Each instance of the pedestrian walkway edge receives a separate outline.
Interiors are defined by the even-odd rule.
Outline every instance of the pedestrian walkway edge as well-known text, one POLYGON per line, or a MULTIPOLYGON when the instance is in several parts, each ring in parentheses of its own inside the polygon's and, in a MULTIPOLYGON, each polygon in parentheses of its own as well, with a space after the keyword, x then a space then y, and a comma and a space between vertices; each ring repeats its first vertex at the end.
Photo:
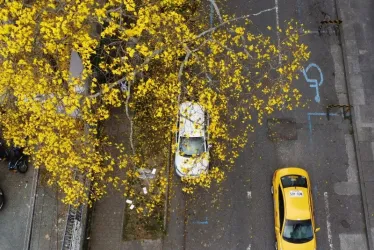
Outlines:
MULTIPOLYGON (((358 169, 359 181, 360 185, 362 202, 363 206, 365 222, 367 243, 368 243, 369 250, 374 250, 371 234, 371 227, 369 219, 369 215, 368 208, 366 191, 364 183, 363 169, 362 166, 361 157, 359 152, 358 131, 356 122, 357 122, 355 110, 353 105, 351 112, 353 132, 354 146, 357 164, 358 169)), ((342 49, 342 56, 345 78, 345 82, 347 90, 347 95, 348 103, 351 105, 353 99, 352 94, 352 89, 349 78, 349 70, 348 72, 349 67, 346 59, 348 54, 346 50, 347 50, 346 42, 344 38, 344 29, 339 25, 340 31, 340 35, 339 37, 342 49)), ((334 0, 335 2, 337 19, 341 21, 342 11, 340 0, 334 0)))
POLYGON ((25 250, 29 250, 30 248, 31 239, 32 229, 34 214, 35 206, 36 194, 39 177, 39 168, 35 168, 34 171, 32 187, 31 196, 30 201, 31 199, 30 205, 30 209, 28 217, 28 219, 26 227, 26 233, 24 247, 25 250))

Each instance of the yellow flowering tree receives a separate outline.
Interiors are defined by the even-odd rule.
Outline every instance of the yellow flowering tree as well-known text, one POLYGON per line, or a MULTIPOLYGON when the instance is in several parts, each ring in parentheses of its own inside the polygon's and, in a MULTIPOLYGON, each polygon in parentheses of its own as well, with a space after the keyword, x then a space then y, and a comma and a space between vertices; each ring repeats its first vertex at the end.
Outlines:
POLYGON ((256 30, 250 20, 251 15, 240 17, 221 16, 218 6, 212 0, 218 21, 210 28, 207 17, 201 7, 211 1, 193 0, 108 0, 103 3, 93 0, 67 1, 40 0, 25 4, 21 1, 0 0, 0 106, 2 113, 0 119, 3 137, 8 141, 23 147, 32 159, 34 166, 46 169, 50 184, 56 184, 65 193, 64 202, 71 204, 85 203, 99 199, 105 192, 108 183, 122 189, 125 196, 137 202, 137 212, 152 211, 162 201, 167 181, 166 160, 173 134, 176 130, 176 122, 179 104, 187 99, 199 102, 209 114, 210 121, 208 130, 210 136, 212 167, 210 173, 194 179, 184 178, 186 192, 192 192, 194 185, 209 187, 212 181, 221 181, 224 177, 225 170, 231 166, 246 142, 247 135, 253 128, 253 122, 261 123, 265 115, 284 108, 290 109, 299 104, 301 94, 291 83, 297 78, 302 65, 309 57, 308 49, 299 39, 300 25, 293 21, 286 23, 284 29, 277 28, 281 38, 280 44, 256 30), (121 106, 127 118, 126 124, 129 130, 129 140, 119 144, 112 143, 111 138, 97 130, 99 125, 113 116, 112 110, 121 106), (70 50, 78 51, 84 66, 81 77, 73 77, 69 71, 70 50), (153 169, 157 170, 154 178, 144 180, 140 170, 153 169), (112 173, 118 168, 125 172, 125 177, 120 178, 112 173), (91 181, 91 187, 85 185, 83 180, 91 181))

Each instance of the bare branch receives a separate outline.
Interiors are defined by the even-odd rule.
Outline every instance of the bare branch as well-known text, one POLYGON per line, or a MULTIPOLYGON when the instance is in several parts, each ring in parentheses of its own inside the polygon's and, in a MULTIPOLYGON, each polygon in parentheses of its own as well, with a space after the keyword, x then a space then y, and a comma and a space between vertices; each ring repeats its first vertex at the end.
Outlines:
POLYGON ((127 94, 126 98, 125 107, 126 115, 130 123, 130 135, 129 137, 130 145, 133 155, 135 155, 135 150, 133 140, 133 121, 130 116, 129 111, 129 101, 131 93, 131 86, 132 82, 128 82, 127 94))
POLYGON ((214 8, 217 15, 219 19, 220 23, 223 23, 223 19, 221 15, 218 7, 215 1, 216 0, 208 0, 212 5, 214 8))
POLYGON ((248 18, 252 16, 256 16, 261 14, 267 12, 271 11, 275 9, 275 7, 269 9, 263 10, 257 13, 251 14, 246 15, 231 19, 223 22, 216 26, 206 30, 197 35, 196 38, 199 38, 209 33, 210 33, 223 26, 231 23, 240 20, 248 18))
POLYGON ((189 58, 191 54, 191 51, 189 50, 186 55, 183 62, 181 64, 179 70, 178 77, 178 81, 181 81, 181 79, 185 65, 189 58))

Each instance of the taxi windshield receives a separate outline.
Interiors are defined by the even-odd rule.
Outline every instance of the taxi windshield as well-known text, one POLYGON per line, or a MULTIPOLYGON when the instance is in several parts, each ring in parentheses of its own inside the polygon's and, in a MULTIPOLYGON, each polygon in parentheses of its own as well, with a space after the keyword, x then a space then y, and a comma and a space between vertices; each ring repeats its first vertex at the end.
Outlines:
POLYGON ((309 241, 313 239, 313 232, 311 220, 310 219, 308 220, 286 220, 283 233, 283 239, 289 242, 294 243, 304 243, 309 241))
POLYGON ((281 177, 281 181, 283 186, 283 188, 294 187, 302 187, 307 188, 307 181, 306 177, 298 175, 289 175, 281 177))

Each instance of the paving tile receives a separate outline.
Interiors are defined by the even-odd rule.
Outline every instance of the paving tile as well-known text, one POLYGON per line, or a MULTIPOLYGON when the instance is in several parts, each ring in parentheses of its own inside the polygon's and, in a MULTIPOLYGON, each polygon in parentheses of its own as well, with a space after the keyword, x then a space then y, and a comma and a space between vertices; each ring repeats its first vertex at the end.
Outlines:
POLYGON ((362 54, 364 55, 359 55, 358 58, 360 66, 360 70, 363 71, 373 71, 373 68, 374 66, 372 62, 372 56, 369 54, 362 54))
POLYGON ((356 38, 358 40, 363 39, 364 37, 364 28, 362 23, 357 23, 357 22, 353 24, 355 32, 356 38))
POLYGON ((366 105, 362 105, 359 110, 361 119, 361 122, 366 123, 374 123, 374 111, 373 107, 366 105))
POLYGON ((371 146, 371 142, 359 142, 359 147, 358 149, 360 154, 361 160, 362 161, 373 161, 373 152, 371 146))
MULTIPOLYGON (((364 32, 365 30, 364 35, 364 36, 366 40, 374 40, 374 34, 373 29, 374 31, 374 26, 371 21, 370 23, 366 20, 364 24, 363 23, 364 32)), ((374 7, 372 3, 371 9, 374 9, 374 7)))
POLYGON ((357 44, 356 40, 346 40, 345 42, 345 46, 347 55, 357 55, 359 51, 358 50, 357 44))
MULTIPOLYGON (((344 22, 343 21, 343 25, 342 25, 344 32, 344 39, 347 40, 355 40, 356 38, 355 29, 354 31, 354 26, 352 24, 348 24, 344 22)), ((345 15, 349 16, 351 14, 347 13, 344 13, 343 16, 343 20, 345 15)))
POLYGON ((361 75, 362 74, 350 74, 349 77, 349 81, 350 85, 352 88, 353 89, 363 89, 364 85, 363 84, 363 79, 361 75))
POLYGON ((373 181, 374 183, 374 161, 363 161, 361 162, 361 166, 363 173, 364 181, 373 181))
POLYGON ((373 137, 373 132, 372 128, 368 127, 359 127, 357 128, 357 132, 358 140, 361 141, 372 141, 373 137))
POLYGON ((360 88, 361 89, 352 89, 352 99, 353 105, 365 105, 365 98, 364 89, 360 88))
POLYGON ((367 50, 369 46, 366 39, 363 37, 359 38, 357 37, 356 41, 356 45, 358 50, 367 50))
POLYGON ((368 181, 369 182, 364 182, 364 186, 366 194, 366 198, 367 196, 366 202, 368 206, 368 213, 369 217, 370 225, 374 225, 374 199, 371 198, 373 193, 374 193, 374 182, 368 181))
POLYGON ((346 58, 347 56, 347 61, 349 74, 356 74, 360 72, 360 68, 359 63, 358 56, 353 56, 347 55, 346 58))
POLYGON ((374 90, 374 72, 362 72, 362 80, 364 84, 364 86, 365 88, 369 88, 373 90, 374 90))

